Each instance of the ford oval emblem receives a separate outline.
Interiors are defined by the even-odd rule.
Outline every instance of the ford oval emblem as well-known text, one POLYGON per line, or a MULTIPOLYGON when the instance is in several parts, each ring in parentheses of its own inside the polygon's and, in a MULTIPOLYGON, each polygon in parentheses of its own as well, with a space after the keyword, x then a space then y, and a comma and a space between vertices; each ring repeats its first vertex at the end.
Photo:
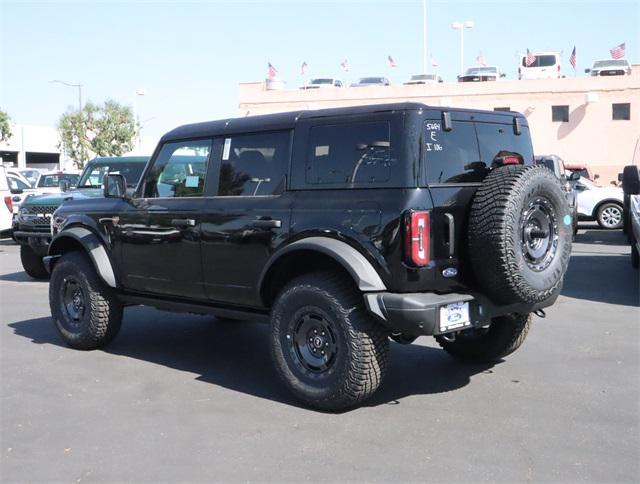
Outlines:
POLYGON ((453 267, 446 267, 442 272, 443 277, 447 278, 451 278, 457 276, 458 272, 457 268, 453 267))

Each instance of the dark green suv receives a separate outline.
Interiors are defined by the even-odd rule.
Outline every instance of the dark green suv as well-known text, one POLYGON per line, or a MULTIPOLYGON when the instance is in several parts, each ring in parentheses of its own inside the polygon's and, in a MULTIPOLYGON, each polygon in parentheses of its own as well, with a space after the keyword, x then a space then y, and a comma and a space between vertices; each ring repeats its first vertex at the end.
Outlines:
POLYGON ((51 238, 51 232, 50 223, 52 214, 65 200, 73 200, 102 197, 102 180, 104 175, 108 173, 120 173, 126 178, 128 188, 134 189, 149 158, 145 156, 134 157, 101 157, 91 160, 86 166, 75 189, 59 193, 36 196, 29 196, 22 204, 13 224, 13 239, 21 245, 21 260, 24 270, 32 277, 38 279, 48 279, 48 274, 43 264, 42 259, 47 253, 51 238))

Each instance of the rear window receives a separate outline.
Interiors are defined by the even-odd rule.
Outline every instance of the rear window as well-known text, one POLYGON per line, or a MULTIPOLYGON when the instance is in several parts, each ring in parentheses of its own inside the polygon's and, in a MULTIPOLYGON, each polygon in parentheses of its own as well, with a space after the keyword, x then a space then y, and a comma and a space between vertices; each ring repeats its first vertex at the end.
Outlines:
POLYGON ((539 67, 548 67, 556 65, 556 55, 537 55, 533 64, 529 65, 526 64, 526 55, 522 60, 522 66, 526 68, 539 67))
POLYGON ((429 184, 456 183, 478 183, 482 181, 490 168, 500 157, 516 155, 526 164, 530 164, 533 159, 532 147, 527 127, 523 126, 521 135, 514 135, 511 124, 476 123, 465 121, 453 121, 452 131, 443 131, 439 120, 426 120, 425 125, 424 150, 427 168, 427 179, 429 184))
POLYGON ((392 166, 397 163, 396 148, 392 142, 389 122, 380 121, 317 126, 310 128, 306 160, 306 172, 305 179, 308 184, 341 186, 345 187, 364 186, 390 181, 392 166))

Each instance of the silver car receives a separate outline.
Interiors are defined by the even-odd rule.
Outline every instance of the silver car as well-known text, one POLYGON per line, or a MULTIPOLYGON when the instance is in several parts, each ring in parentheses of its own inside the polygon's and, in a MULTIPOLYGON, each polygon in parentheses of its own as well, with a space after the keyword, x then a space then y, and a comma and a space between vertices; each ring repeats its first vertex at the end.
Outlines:
POLYGON ((585 69, 585 73, 590 73, 591 76, 604 76, 627 75, 631 75, 632 70, 629 61, 625 59, 608 59, 604 60, 599 60, 595 61, 591 69, 585 69))

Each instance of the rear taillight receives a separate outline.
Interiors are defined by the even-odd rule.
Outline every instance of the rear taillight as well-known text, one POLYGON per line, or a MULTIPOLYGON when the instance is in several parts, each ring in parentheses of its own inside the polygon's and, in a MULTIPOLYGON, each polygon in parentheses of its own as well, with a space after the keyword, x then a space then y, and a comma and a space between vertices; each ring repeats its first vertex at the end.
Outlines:
POLYGON ((9 212, 13 212, 12 200, 11 196, 5 196, 4 198, 4 202, 7 207, 9 211, 9 212))
POLYGON ((419 211, 410 211, 407 215, 405 221, 405 256, 408 263, 418 267, 428 265, 430 258, 430 217, 429 212, 419 211))

